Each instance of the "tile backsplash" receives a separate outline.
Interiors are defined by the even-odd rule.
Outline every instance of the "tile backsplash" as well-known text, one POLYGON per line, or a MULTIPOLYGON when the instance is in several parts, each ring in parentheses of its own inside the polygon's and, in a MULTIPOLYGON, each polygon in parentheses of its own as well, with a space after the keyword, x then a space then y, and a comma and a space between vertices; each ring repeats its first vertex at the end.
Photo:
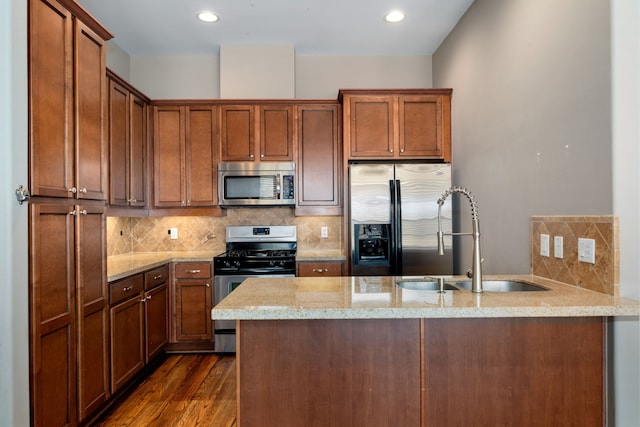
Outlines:
POLYGON ((613 216, 532 216, 531 221, 531 270, 533 275, 547 278, 571 285, 611 295, 617 295, 619 283, 619 230, 617 217, 613 216), (578 261, 578 238, 595 239, 595 264, 578 261), (549 257, 540 255, 540 234, 549 234, 549 257), (563 236, 563 258, 556 258, 554 252, 554 236, 563 236))
POLYGON ((314 216, 296 217, 292 208, 237 208, 227 210, 227 217, 203 217, 197 216, 175 217, 107 217, 107 255, 111 256, 132 252, 199 251, 223 252, 225 248, 225 228, 231 225, 297 225, 299 250, 342 250, 342 236, 343 216, 314 216), (178 240, 171 240, 167 231, 171 228, 178 228, 178 240), (328 238, 324 239, 320 238, 320 229, 323 225, 329 228, 328 238))

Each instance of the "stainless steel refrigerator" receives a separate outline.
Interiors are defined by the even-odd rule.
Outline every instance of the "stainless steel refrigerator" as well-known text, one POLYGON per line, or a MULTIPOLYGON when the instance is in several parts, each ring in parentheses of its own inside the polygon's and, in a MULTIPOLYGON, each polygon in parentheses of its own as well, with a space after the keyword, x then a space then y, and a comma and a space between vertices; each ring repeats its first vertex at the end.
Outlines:
MULTIPOLYGON (((388 163, 384 164, 349 164, 350 194, 350 210, 351 274, 356 276, 365 275, 453 275, 453 251, 451 239, 445 240, 445 256, 437 255, 438 206, 437 200, 451 185, 451 170, 449 164, 417 163, 397 164, 388 163)), ((443 232, 451 232, 452 203, 450 196, 441 208, 441 223, 443 232)))

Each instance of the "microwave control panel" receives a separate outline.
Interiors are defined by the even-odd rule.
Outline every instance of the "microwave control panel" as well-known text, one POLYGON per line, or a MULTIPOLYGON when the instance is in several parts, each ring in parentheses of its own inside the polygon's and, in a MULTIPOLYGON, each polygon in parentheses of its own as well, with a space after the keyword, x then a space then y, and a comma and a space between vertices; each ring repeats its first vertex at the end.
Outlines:
POLYGON ((293 199, 295 198, 294 189, 294 175, 284 175, 283 180, 282 199, 293 199))

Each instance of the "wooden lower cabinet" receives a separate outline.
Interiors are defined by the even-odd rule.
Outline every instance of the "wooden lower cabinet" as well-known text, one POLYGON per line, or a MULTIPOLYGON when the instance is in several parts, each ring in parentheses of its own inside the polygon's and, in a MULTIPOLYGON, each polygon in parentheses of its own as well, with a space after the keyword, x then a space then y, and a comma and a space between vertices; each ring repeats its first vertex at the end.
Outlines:
POLYGON ((110 296, 111 306, 110 310, 111 328, 111 390, 113 394, 120 389, 157 356, 163 351, 168 341, 168 291, 169 269, 166 265, 145 273, 138 274, 110 283, 110 296))
POLYGON ((144 367, 145 362, 144 349, 144 308, 142 304, 143 298, 143 277, 140 273, 130 277, 110 284, 111 304, 110 312, 111 328, 111 389, 112 393, 116 392, 144 367))
POLYGON ((65 200, 50 200, 46 202, 30 201, 30 291, 30 370, 32 421, 34 426, 53 426, 74 425, 94 412, 109 397, 107 353, 108 335, 106 286, 104 206, 76 205, 65 200))
POLYGON ((344 261, 300 261, 296 263, 297 272, 296 276, 301 277, 310 277, 333 276, 342 276, 344 271, 344 261))
POLYGON ((544 426, 551 425, 604 426, 606 418, 605 331, 606 319, 595 317, 580 318, 386 319, 316 320, 239 320, 237 359, 238 369, 238 427, 248 427, 269 425, 288 426, 314 425, 357 426, 544 426))
POLYGON ((213 323, 211 319, 212 299, 212 262, 181 262, 175 264, 175 309, 174 342, 203 341, 213 343, 213 323))

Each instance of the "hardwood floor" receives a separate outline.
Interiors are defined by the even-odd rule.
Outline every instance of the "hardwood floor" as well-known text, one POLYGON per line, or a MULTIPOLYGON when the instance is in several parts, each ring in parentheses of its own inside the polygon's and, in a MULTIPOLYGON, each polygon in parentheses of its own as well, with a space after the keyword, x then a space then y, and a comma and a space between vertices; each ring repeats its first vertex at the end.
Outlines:
POLYGON ((122 402, 93 425, 104 427, 148 427, 187 426, 236 427, 236 383, 235 356, 225 356, 214 354, 184 354, 182 355, 171 355, 146 379, 131 392, 122 402))

